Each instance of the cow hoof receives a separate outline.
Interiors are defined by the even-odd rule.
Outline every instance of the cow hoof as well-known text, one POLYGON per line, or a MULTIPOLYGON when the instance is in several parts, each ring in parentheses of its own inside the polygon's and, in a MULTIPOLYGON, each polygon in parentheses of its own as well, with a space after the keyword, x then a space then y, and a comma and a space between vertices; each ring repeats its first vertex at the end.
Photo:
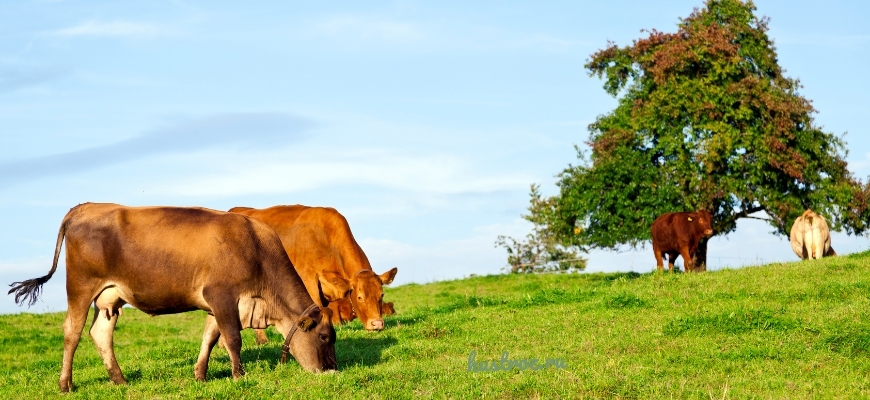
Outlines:
POLYGON ((63 393, 69 393, 70 389, 72 389, 72 379, 62 379, 57 382, 58 387, 59 385, 60 387, 60 392, 63 393))

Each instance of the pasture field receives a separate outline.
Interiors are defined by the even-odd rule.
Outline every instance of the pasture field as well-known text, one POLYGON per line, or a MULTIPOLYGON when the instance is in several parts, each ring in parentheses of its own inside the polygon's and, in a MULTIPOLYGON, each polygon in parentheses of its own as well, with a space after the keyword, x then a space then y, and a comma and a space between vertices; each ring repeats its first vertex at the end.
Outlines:
MULTIPOLYGON (((271 344, 257 346, 252 331, 244 331, 242 357, 247 376, 234 382, 225 350, 214 350, 206 383, 195 382, 192 375, 205 313, 197 312, 151 318, 137 310, 126 309, 115 334, 115 349, 128 386, 112 385, 90 338, 85 333, 74 362, 74 391, 67 398, 414 398, 870 398, 870 252, 839 257, 693 274, 593 274, 499 275, 386 289, 386 299, 395 303, 398 314, 387 318, 385 332, 365 332, 358 321, 337 329, 339 373, 318 375, 305 372, 293 361, 280 365, 280 335, 270 327, 271 344), (565 368, 487 372, 468 372, 469 352, 476 351, 476 361, 499 361, 505 351, 511 360, 564 358, 565 368)), ((61 326, 65 313, 23 314, 0 315, 0 395, 4 398, 37 398, 60 397, 57 385, 63 343, 61 326)))

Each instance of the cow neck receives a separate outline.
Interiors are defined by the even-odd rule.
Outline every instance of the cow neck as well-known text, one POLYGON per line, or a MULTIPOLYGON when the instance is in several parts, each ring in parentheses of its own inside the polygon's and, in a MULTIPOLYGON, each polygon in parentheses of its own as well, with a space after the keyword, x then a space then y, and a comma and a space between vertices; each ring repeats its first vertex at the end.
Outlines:
POLYGON ((340 253, 342 268, 347 276, 352 276, 359 273, 361 271, 373 271, 365 255, 352 236, 347 238, 343 247, 345 250, 338 252, 340 253))
POLYGON ((288 333, 282 346, 282 351, 281 362, 282 364, 286 363, 287 357, 289 353, 290 347, 290 342, 293 336, 299 327, 299 323, 301 319, 309 314, 317 305, 316 303, 312 303, 305 311, 303 311, 292 325, 288 333))

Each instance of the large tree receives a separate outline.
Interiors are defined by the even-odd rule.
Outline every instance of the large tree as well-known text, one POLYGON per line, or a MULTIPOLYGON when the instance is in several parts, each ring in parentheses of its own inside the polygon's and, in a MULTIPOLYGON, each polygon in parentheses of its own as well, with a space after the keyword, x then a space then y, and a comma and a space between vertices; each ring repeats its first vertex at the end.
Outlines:
MULTIPOLYGON (((585 66, 589 74, 603 79, 605 91, 619 100, 616 108, 589 125, 591 156, 578 148, 579 165, 571 165, 558 176, 560 193, 544 202, 533 197, 530 220, 546 226, 564 245, 582 248, 616 249, 625 246, 635 248, 649 240, 652 221, 661 213, 707 209, 714 214, 713 228, 717 236, 735 231, 736 220, 763 211, 776 234, 787 235, 793 220, 808 208, 825 215, 834 230, 857 234, 864 232, 868 225, 870 187, 855 179, 847 169, 845 141, 814 124, 812 103, 799 94, 800 82, 783 75, 772 40, 766 35, 768 18, 756 18, 752 1, 708 0, 705 6, 679 22, 677 33, 647 31, 648 37, 635 40, 631 46, 619 47, 613 43, 593 54, 585 66)), ((702 270, 706 269, 706 241, 702 241, 694 264, 702 270)))

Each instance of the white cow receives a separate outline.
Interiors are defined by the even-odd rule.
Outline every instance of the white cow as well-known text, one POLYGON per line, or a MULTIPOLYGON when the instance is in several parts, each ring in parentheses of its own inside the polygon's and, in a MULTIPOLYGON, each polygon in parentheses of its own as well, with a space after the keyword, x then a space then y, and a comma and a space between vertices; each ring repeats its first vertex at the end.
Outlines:
POLYGON ((825 256, 832 256, 837 255, 831 245, 831 241, 829 229, 823 216, 816 213, 808 209, 799 217, 795 220, 790 233, 790 240, 792 248, 796 255, 802 259, 819 259, 825 256))

